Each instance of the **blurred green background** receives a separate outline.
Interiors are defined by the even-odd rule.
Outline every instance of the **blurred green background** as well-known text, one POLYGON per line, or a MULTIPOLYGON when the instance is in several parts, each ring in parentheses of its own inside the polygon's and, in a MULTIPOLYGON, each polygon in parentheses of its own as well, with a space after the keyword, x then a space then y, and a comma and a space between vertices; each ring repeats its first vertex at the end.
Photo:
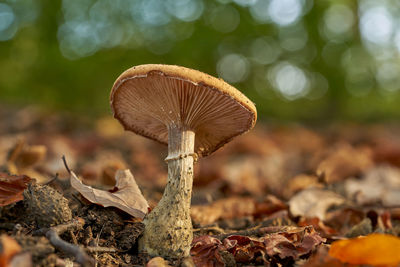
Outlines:
POLYGON ((8 105, 20 105, 35 104, 54 110, 65 110, 97 116, 110 113, 108 101, 109 92, 114 81, 122 71, 134 65, 148 63, 177 64, 197 69, 222 78, 242 91, 256 103, 260 119, 317 121, 348 120, 371 121, 397 119, 400 114, 400 0, 327 1, 323 0, 100 0, 1 0, 0 5, 0 103, 8 105))

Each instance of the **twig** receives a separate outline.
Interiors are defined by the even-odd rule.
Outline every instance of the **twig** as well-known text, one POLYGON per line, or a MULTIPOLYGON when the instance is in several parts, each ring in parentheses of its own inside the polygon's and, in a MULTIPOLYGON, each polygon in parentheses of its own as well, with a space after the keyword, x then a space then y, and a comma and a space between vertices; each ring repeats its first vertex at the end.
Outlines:
POLYGON ((33 232, 33 235, 45 235, 50 229, 54 229, 58 234, 62 234, 70 229, 78 229, 82 227, 84 223, 83 219, 79 218, 73 220, 69 223, 65 224, 60 224, 56 226, 54 226, 50 228, 42 228, 37 230, 33 232))
MULTIPOLYGON (((94 243, 95 243, 95 247, 92 248, 97 248, 98 246, 99 241, 100 237, 101 234, 104 228, 105 224, 105 222, 102 226, 102 227, 99 233, 98 233, 94 243)), ((92 251, 94 252, 94 257, 96 260, 95 267, 97 267, 98 257, 98 252, 100 252, 96 250, 92 251)))
POLYGON ((71 171, 66 161, 65 155, 63 155, 62 158, 63 162, 65 167, 69 174, 70 172, 71 174, 71 171))
POLYGON ((97 252, 103 253, 101 252, 106 253, 114 253, 118 252, 117 249, 109 247, 89 246, 84 249, 86 250, 93 253, 99 253, 97 252))
POLYGON ((53 182, 58 179, 59 174, 57 172, 55 175, 55 177, 54 177, 42 185, 48 185, 52 183, 53 182))
POLYGON ((67 242, 61 239, 59 235, 69 230, 74 229, 78 229, 82 227, 83 223, 83 219, 77 218, 79 219, 74 220, 70 223, 66 224, 62 224, 49 228, 43 228, 38 230, 33 233, 38 234, 45 235, 52 245, 64 253, 75 257, 76 262, 86 267, 90 267, 95 265, 94 259, 87 255, 85 251, 80 247, 67 242))
POLYGON ((97 248, 99 241, 100 237, 105 226, 105 223, 103 223, 102 227, 95 240, 95 245, 97 248))
POLYGON ((205 227, 201 228, 193 229, 193 232, 200 232, 200 233, 213 231, 214 232, 218 233, 220 234, 225 233, 227 232, 223 229, 217 226, 208 226, 210 227, 205 227))
POLYGON ((269 226, 267 227, 256 227, 239 231, 225 234, 214 235, 212 236, 216 238, 222 240, 232 235, 255 236, 262 236, 266 234, 276 233, 277 232, 283 231, 285 228, 286 227, 276 226, 269 226))
POLYGON ((46 236, 49 240, 52 245, 63 252, 70 255, 75 257, 76 262, 84 266, 94 266, 94 260, 84 252, 84 250, 80 247, 67 242, 61 239, 58 233, 53 229, 51 227, 49 231, 47 231, 46 236))
POLYGON ((73 244, 78 245, 78 242, 76 237, 75 234, 74 234, 72 229, 70 229, 69 232, 70 235, 72 240, 73 244))

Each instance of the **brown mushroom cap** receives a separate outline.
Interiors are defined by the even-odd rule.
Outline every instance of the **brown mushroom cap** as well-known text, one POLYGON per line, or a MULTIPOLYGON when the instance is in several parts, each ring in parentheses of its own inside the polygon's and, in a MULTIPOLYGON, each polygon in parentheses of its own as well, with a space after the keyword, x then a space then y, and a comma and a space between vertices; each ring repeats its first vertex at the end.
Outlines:
POLYGON ((257 117, 255 105, 244 95, 239 91, 222 80, 196 70, 174 65, 148 64, 130 68, 121 74, 115 82, 111 91, 110 102, 114 117, 119 120, 125 129, 168 145, 168 127, 179 127, 194 131, 196 135, 195 144, 195 152, 200 156, 207 156, 235 137, 251 129, 255 124, 257 117))

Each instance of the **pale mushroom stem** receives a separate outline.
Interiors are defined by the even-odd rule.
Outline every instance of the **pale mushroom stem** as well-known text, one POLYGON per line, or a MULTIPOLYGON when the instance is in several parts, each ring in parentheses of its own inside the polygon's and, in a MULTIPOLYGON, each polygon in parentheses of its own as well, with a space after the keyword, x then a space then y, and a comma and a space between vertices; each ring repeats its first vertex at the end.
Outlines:
POLYGON ((169 131, 168 156, 166 160, 168 164, 168 181, 162 197, 158 204, 150 214, 144 219, 145 229, 140 246, 151 255, 163 256, 173 258, 178 258, 185 257, 189 255, 192 239, 192 224, 190 214, 190 208, 193 178, 193 164, 196 158, 194 151, 195 133, 189 130, 174 126, 170 126, 169 131))

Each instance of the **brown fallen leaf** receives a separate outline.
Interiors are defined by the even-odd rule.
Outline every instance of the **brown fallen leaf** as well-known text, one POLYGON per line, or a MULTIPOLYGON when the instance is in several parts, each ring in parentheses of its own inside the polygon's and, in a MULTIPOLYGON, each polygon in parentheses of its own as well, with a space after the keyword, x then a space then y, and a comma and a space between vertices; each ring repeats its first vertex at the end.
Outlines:
POLYGON ((353 239, 336 241, 332 243, 329 251, 329 255, 345 263, 378 266, 398 266, 400 263, 400 238, 391 235, 381 234, 370 234, 370 235, 353 239))
POLYGON ((316 218, 301 218, 298 223, 298 226, 307 226, 311 225, 312 226, 320 233, 322 237, 330 237, 338 233, 337 232, 337 231, 329 226, 325 225, 319 218, 315 217, 316 218))
POLYGON ((241 217, 251 215, 256 211, 256 202, 253 198, 245 197, 232 197, 230 198, 222 199, 205 206, 201 205, 191 206, 191 214, 192 220, 196 223, 203 225, 211 224, 220 219, 228 219, 241 217))
POLYGON ((327 214, 326 219, 322 222, 337 232, 335 235, 345 235, 351 228, 360 223, 364 220, 366 215, 364 210, 362 208, 352 207, 345 207, 344 207, 329 211, 327 214))
POLYGON ((90 186, 84 185, 74 172, 70 171, 70 179, 72 187, 82 194, 86 199, 93 203, 107 207, 112 206, 120 209, 135 217, 142 218, 147 214, 149 206, 146 200, 143 196, 130 170, 126 169, 127 170, 118 170, 115 177, 116 181, 115 188, 112 192, 96 189, 90 186))
POLYGON ((289 227, 284 231, 268 235, 264 239, 264 243, 266 248, 266 252, 270 257, 274 256, 278 256, 282 259, 289 257, 296 259, 308 254, 317 248, 321 244, 327 240, 322 237, 316 232, 312 226, 308 226, 306 227, 289 227))
POLYGON ((243 156, 234 158, 228 161, 224 164, 220 166, 221 179, 227 184, 229 191, 230 191, 236 194, 250 194, 254 196, 263 196, 267 190, 272 188, 280 190, 284 178, 291 175, 285 172, 288 170, 289 163, 291 164, 289 155, 281 152, 276 154, 259 157, 253 156, 243 156))
POLYGON ((161 257, 156 257, 152 258, 148 263, 147 261, 146 267, 171 267, 171 265, 169 265, 168 261, 167 261, 161 257))
POLYGON ((220 240, 216 238, 205 235, 207 236, 202 236, 195 238, 192 242, 192 247, 190 253, 196 266, 209 267, 220 267, 225 266, 225 264, 220 253, 222 251, 226 251, 226 249, 220 240))
POLYGON ((0 207, 15 203, 23 199, 23 192, 27 187, 28 183, 32 180, 28 176, 22 175, 16 176, 18 175, 9 175, 5 173, 0 173, 0 207))
POLYGON ((317 175, 325 178, 326 183, 333 183, 338 182, 350 177, 359 175, 374 165, 372 152, 370 148, 366 147, 355 148, 347 144, 342 144, 337 146, 333 149, 328 154, 319 164, 316 171, 317 175))
POLYGON ((274 233, 268 234, 262 237, 258 238, 240 235, 232 235, 225 238, 221 241, 215 237, 207 236, 202 236, 195 238, 192 244, 191 254, 196 266, 225 266, 224 263, 223 253, 229 252, 233 255, 236 262, 249 264, 253 263, 262 264, 267 264, 268 257, 273 258, 278 261, 288 258, 296 260, 303 256, 308 254, 316 249, 321 244, 325 242, 325 238, 323 238, 314 230, 312 226, 306 227, 285 227, 274 233))
POLYGON ((202 225, 208 225, 222 219, 228 219, 239 218, 247 216, 262 217, 269 215, 280 210, 283 210, 287 208, 286 204, 279 199, 272 195, 267 195, 263 202, 257 202, 254 198, 246 197, 236 197, 238 196, 218 200, 208 205, 193 205, 191 208, 191 215, 193 222, 202 225))
POLYGON ((19 244, 12 238, 4 234, 0 236, 1 247, 0 250, 0 267, 9 267, 13 257, 22 250, 19 244))
POLYGON ((323 187, 323 185, 319 183, 318 178, 318 177, 314 175, 300 174, 293 177, 293 178, 289 180, 286 187, 284 187, 283 192, 283 196, 288 199, 294 195, 296 193, 307 188, 314 187, 323 187))
POLYGON ((80 169, 80 175, 84 181, 90 181, 94 183, 100 183, 104 185, 111 186, 115 185, 115 175, 117 170, 122 169, 126 169, 127 165, 120 154, 120 153, 113 151, 109 151, 105 150, 97 155, 96 155, 94 159, 82 165, 80 169))
POLYGON ((45 146, 41 145, 27 145, 23 139, 20 139, 12 149, 9 153, 8 160, 8 164, 12 164, 14 166, 18 169, 23 169, 31 167, 35 165, 44 159, 46 155, 47 150, 45 146))
POLYGON ((400 199, 400 169, 387 166, 379 166, 368 171, 362 179, 349 179, 345 181, 345 190, 348 197, 354 199, 357 203, 362 205, 367 204, 381 203, 385 206, 398 206, 400 199))
POLYGON ((13 174, 24 174, 29 176, 35 178, 38 183, 46 182, 48 178, 35 170, 34 167, 40 163, 46 157, 47 149, 44 145, 27 145, 24 139, 20 139, 10 151, 7 160, 7 167, 9 172, 13 174))
POLYGON ((300 216, 308 218, 312 218, 316 217, 322 220, 325 220, 327 210, 331 207, 341 205, 345 203, 345 199, 341 196, 331 191, 315 188, 312 188, 301 191, 292 197, 289 202, 289 209, 293 216, 300 216))
POLYGON ((267 262, 265 255, 266 253, 265 248, 265 244, 261 241, 255 238, 251 238, 246 236, 234 235, 224 238, 224 244, 230 253, 232 253, 236 261, 242 263, 248 263, 253 261, 256 257, 261 256, 262 262, 267 262))

